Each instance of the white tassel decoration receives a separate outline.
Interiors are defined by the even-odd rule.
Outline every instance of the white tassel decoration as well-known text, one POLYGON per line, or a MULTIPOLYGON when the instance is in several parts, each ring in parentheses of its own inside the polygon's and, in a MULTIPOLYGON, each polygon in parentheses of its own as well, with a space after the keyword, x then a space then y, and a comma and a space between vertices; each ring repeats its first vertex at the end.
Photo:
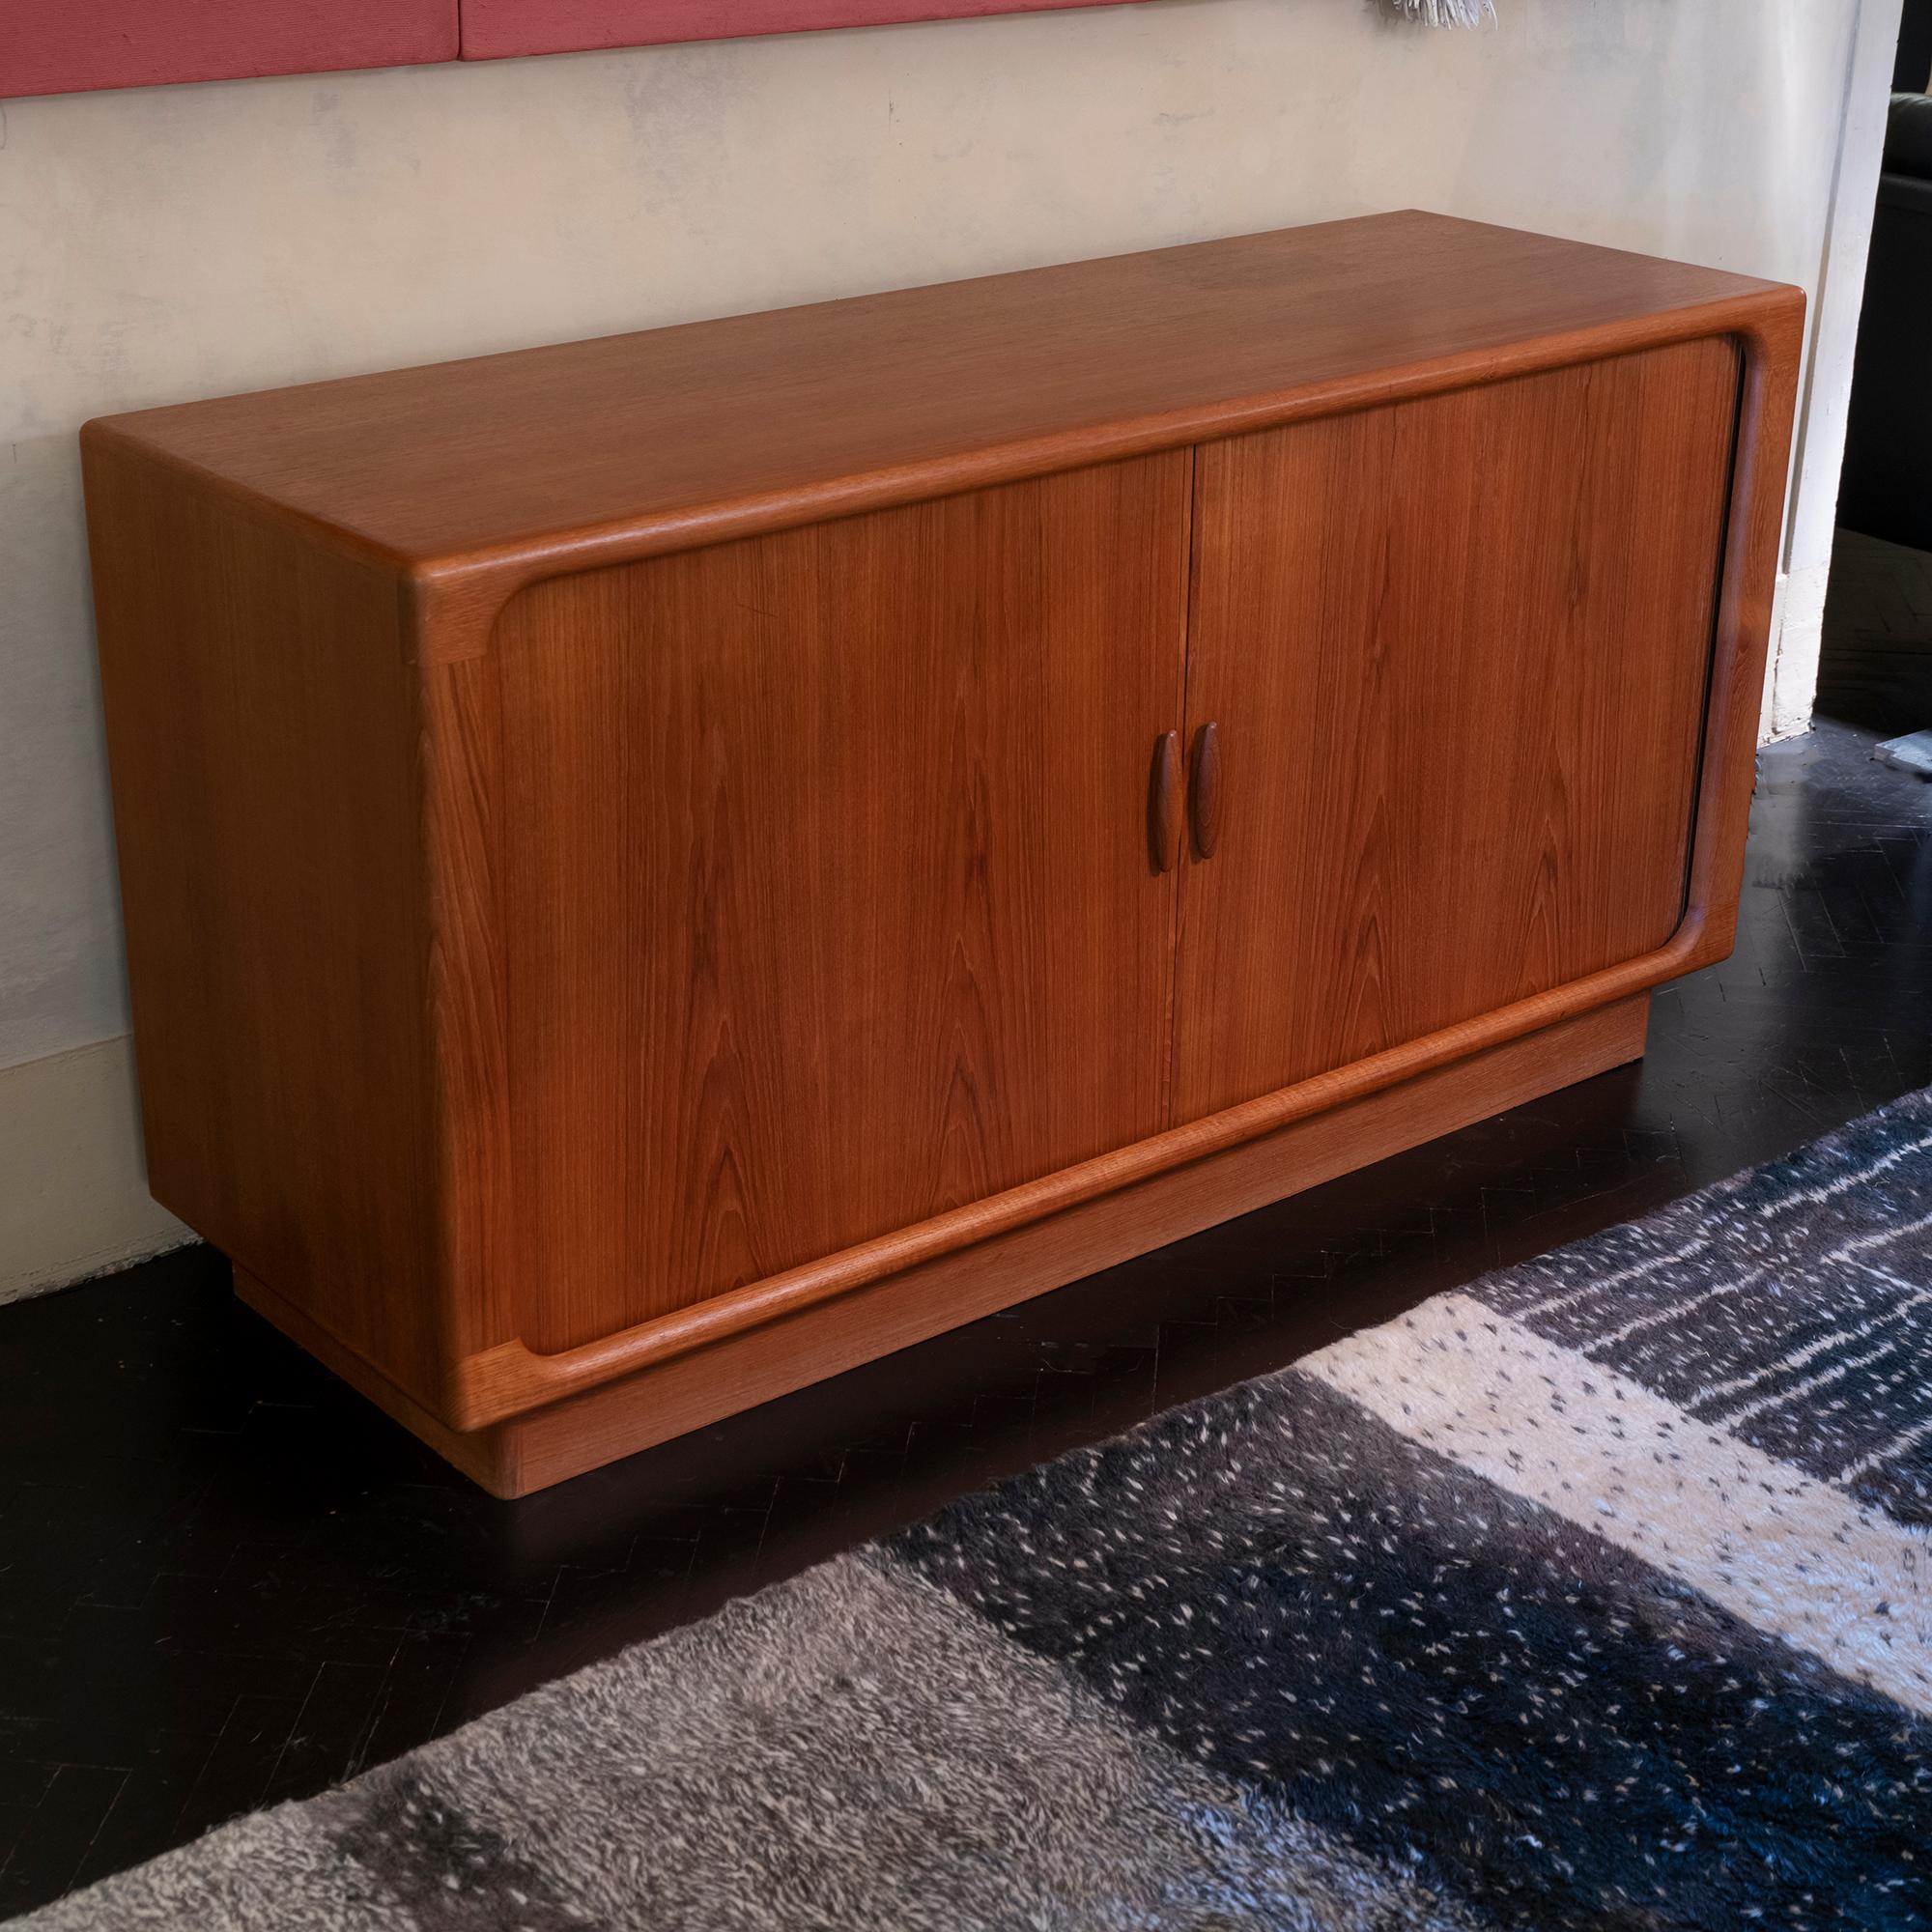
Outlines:
POLYGON ((1492 0, 1391 0, 1397 11, 1412 18, 1433 26, 1455 26, 1471 27, 1495 23, 1496 17, 1492 0))

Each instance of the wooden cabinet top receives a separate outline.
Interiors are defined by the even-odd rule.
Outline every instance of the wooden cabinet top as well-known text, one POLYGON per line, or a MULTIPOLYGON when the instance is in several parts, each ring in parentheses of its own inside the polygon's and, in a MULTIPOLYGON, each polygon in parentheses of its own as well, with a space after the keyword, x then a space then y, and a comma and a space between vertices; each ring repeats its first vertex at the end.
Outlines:
POLYGON ((124 414, 89 424, 82 437, 193 468, 277 517, 293 516, 424 583, 458 582, 478 570, 516 578, 634 556, 1222 435, 1334 410, 1747 325, 1803 300, 1797 291, 1723 272, 1417 212, 1402 212, 124 414))

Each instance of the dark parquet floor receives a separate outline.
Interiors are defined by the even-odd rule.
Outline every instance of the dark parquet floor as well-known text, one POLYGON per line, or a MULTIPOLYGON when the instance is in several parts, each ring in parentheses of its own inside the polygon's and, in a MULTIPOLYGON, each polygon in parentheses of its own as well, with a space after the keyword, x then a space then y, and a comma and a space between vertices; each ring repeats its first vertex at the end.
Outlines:
POLYGON ((1164 1406, 1275 1367, 1448 1286, 1627 1217, 1787 1149, 1932 1078, 1932 787, 1868 761, 1869 735, 1830 724, 1763 756, 1740 940, 1734 958, 1657 995, 1648 1059, 1033 1303, 517 1505, 486 1499, 231 1299, 219 1257, 186 1248, 113 1277, 0 1311, 0 1918, 177 1844, 246 1807, 307 1794, 442 1732, 554 1676, 688 1619, 1063 1448, 1110 1434, 1164 1406))
POLYGON ((1876 729, 1883 737, 1932 727, 1932 554, 1903 547, 1841 527, 1833 545, 1828 594, 1828 620, 1820 661, 1818 700, 1820 710, 1842 722, 1876 729))

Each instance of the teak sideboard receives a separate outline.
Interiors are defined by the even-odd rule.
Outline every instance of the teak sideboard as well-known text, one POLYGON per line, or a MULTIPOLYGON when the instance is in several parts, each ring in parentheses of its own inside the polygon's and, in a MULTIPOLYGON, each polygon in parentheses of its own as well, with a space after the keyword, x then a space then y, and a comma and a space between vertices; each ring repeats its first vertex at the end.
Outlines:
POLYGON ((522 1493, 942 1330, 1640 1054, 1650 987, 1726 952, 1733 934, 1800 343, 1797 290, 1604 249, 1408 212, 128 414, 82 432, 146 1142, 155 1196, 229 1255, 245 1299, 499 1495, 522 1493))

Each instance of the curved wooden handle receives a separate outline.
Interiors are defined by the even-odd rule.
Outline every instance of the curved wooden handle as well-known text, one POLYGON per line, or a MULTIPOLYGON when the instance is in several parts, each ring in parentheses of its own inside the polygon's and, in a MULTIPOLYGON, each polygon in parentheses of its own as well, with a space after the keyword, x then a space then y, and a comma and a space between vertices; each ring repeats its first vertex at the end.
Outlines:
POLYGON ((1218 723, 1210 721, 1201 726, 1195 737, 1191 778, 1191 810, 1195 851, 1204 861, 1213 856, 1221 836, 1223 808, 1218 723))
POLYGON ((1156 740, 1153 753, 1149 801, 1149 829, 1151 863, 1155 873, 1164 872, 1175 866, 1181 820, 1181 762, 1178 731, 1169 731, 1156 740))

